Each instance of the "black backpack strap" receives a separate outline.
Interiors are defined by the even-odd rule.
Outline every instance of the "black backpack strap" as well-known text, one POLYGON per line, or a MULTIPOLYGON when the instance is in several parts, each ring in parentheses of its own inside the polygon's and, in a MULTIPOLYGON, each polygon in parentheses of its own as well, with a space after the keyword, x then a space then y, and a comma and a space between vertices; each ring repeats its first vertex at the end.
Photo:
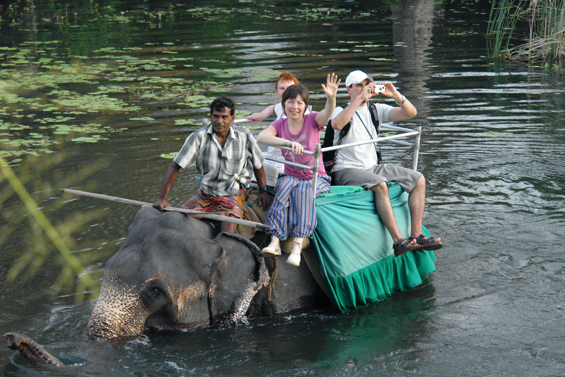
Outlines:
MULTIPOLYGON (((326 129, 324 138, 322 148, 333 146, 334 144, 335 131, 331 125, 331 118, 326 125, 326 129)), ((378 110, 374 103, 368 102, 368 106, 371 118, 372 121, 378 136, 380 133, 380 124, 378 110)), ((328 174, 330 174, 331 166, 335 163, 336 151, 323 152, 323 160, 328 174)), ((342 139, 346 136, 350 129, 351 125, 351 119, 339 132, 338 140, 336 145, 341 144, 342 139)), ((380 145, 376 151, 378 162, 380 165, 382 162, 382 155, 380 145)), ((349 104, 349 102, 338 106, 335 106, 345 109, 349 104)))
MULTIPOLYGON (((326 125, 324 139, 322 144, 322 148, 333 146, 334 134, 335 133, 333 128, 331 125, 331 118, 326 125)), ((326 153, 330 153, 331 152, 326 152, 325 151, 324 156, 325 157, 326 153)), ((325 158, 324 158, 324 162, 327 159, 325 158)))
POLYGON ((372 121, 378 135, 380 134, 380 130, 381 130, 378 112, 378 110, 375 104, 370 102, 369 101, 368 105, 369 110, 372 121))
MULTIPOLYGON (((335 131, 331 124, 331 118, 326 125, 326 128, 322 148, 334 146, 335 131)), ((323 152, 323 159, 327 174, 331 174, 331 167, 335 164, 336 150, 331 151, 323 152)), ((339 136, 337 144, 338 145, 348 132, 351 125, 351 120, 339 131, 339 136)), ((335 107, 341 107, 343 110, 350 103, 346 103, 335 107)))
MULTIPOLYGON (((371 119, 376 130, 377 136, 381 133, 380 132, 381 128, 379 119, 378 110, 375 104, 370 102, 368 102, 368 106, 371 118, 371 119)), ((377 151, 376 149, 378 164, 382 164, 382 154, 381 149, 379 144, 377 151)))

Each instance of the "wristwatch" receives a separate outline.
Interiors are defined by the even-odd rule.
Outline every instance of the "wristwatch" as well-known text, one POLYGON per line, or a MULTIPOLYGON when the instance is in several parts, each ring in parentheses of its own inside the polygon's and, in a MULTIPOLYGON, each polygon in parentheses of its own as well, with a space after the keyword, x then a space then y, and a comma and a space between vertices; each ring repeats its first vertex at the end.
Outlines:
POLYGON ((403 94, 402 96, 402 101, 400 102, 396 102, 398 106, 399 105, 400 106, 404 104, 406 101, 407 100, 405 96, 403 94))
POLYGON ((268 192, 268 191, 267 187, 262 187, 264 188, 259 188, 259 191, 262 192, 268 192))

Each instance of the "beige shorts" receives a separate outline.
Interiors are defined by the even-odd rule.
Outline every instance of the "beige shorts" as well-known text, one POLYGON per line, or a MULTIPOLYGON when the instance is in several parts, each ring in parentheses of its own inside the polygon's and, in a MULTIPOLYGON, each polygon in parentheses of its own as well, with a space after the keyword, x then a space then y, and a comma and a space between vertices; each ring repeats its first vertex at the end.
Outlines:
POLYGON ((340 185, 361 186, 368 190, 372 187, 384 181, 398 183, 404 191, 410 193, 416 185, 422 174, 414 170, 388 164, 380 164, 366 170, 350 168, 344 168, 332 174, 332 182, 336 185, 340 185))

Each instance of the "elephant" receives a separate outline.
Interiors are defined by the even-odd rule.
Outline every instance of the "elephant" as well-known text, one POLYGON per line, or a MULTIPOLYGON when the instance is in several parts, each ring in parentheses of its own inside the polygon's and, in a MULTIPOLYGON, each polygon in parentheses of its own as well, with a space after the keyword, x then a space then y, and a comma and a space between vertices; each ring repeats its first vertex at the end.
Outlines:
MULTIPOLYGON (((195 218, 178 212, 162 212, 150 206, 144 206, 138 211, 128 229, 126 240, 120 248, 105 264, 103 280, 99 297, 87 325, 87 336, 92 340, 100 339, 111 343, 134 338, 149 329, 164 330, 182 330, 235 321, 245 316, 270 315, 316 305, 331 307, 330 301, 305 263, 297 267, 277 262, 277 258, 264 258, 256 243, 238 234, 219 231, 217 223, 195 218)), ((8 348, 18 351, 34 363, 49 367, 66 368, 65 364, 32 339, 24 335, 16 333, 7 333, 8 348)), ((253 240, 261 244, 267 242, 265 233, 257 232, 253 240)))
MULTIPOLYGON (((100 295, 87 326, 88 338, 111 340, 135 337, 148 329, 173 330, 196 328, 220 322, 235 321, 247 315, 267 315, 286 312, 291 310, 330 302, 305 263, 297 267, 277 262, 276 258, 263 258, 257 244, 238 234, 218 231, 212 223, 176 212, 165 212, 146 206, 139 210, 129 228, 124 245, 106 262, 100 295)), ((254 241, 267 239, 262 232, 257 232, 254 241)))

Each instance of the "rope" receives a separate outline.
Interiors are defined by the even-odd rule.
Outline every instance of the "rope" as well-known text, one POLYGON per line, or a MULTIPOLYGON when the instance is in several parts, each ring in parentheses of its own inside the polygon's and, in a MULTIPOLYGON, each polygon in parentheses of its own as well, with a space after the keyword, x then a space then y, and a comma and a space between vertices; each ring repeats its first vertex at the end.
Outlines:
POLYGON ((277 298, 275 290, 275 283, 278 273, 278 258, 276 257, 272 259, 274 259, 275 265, 271 278, 268 285, 268 301, 271 301, 271 295, 274 295, 275 298, 277 298))

